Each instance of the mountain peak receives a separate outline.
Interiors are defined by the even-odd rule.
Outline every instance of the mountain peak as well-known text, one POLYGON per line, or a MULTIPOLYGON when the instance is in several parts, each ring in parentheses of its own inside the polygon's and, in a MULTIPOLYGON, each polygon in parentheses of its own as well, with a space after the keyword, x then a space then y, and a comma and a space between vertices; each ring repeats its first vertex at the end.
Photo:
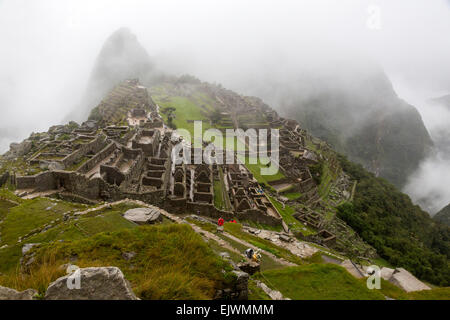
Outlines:
POLYGON ((138 79, 145 84, 149 82, 154 73, 154 66, 148 53, 139 41, 136 35, 128 28, 122 27, 114 32, 108 37, 103 45, 97 58, 89 80, 84 98, 82 100, 82 106, 75 111, 70 115, 70 119, 74 119, 81 122, 87 118, 92 108, 98 104, 104 96, 124 79, 138 79))

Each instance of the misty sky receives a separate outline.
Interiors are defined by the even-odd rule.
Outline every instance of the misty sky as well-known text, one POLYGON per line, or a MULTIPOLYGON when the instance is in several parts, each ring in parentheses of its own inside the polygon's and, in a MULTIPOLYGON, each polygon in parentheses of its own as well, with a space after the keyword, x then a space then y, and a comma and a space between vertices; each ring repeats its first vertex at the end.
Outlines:
POLYGON ((364 56, 381 65, 393 83, 399 96, 418 107, 431 134, 435 127, 450 126, 450 112, 430 110, 424 102, 429 98, 450 93, 450 0, 401 0, 367 1, 363 0, 257 1, 205 1, 72 0, 0 0, 0 37, 1 41, 0 60, 0 152, 6 151, 10 142, 22 140, 33 131, 46 131, 49 126, 60 122, 81 99, 96 57, 104 41, 113 31, 124 26, 130 28, 162 70, 176 74, 191 73, 203 80, 220 83, 239 92, 242 80, 263 76, 265 70, 282 78, 285 72, 295 72, 297 68, 306 66, 317 73, 334 69, 339 62, 345 60, 356 69, 360 67, 353 57, 364 56), (369 13, 371 6, 380 9, 380 29, 368 28, 368 21, 374 16, 369 13))

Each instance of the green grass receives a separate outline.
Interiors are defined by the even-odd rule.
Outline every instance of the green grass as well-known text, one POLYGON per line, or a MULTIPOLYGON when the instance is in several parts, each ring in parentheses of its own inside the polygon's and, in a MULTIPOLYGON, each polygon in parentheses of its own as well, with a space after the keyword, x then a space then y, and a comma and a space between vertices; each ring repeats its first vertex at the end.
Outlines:
POLYGON ((4 219, 7 215, 10 209, 15 206, 14 204, 8 201, 0 199, 0 221, 4 219))
POLYGON ((265 165, 261 164, 260 159, 254 159, 256 158, 246 156, 238 155, 239 160, 243 163, 252 174, 259 183, 263 183, 267 186, 270 187, 269 182, 271 182, 279 180, 285 178, 285 176, 279 169, 276 174, 272 175, 262 175, 261 172, 261 168, 265 167, 265 165), (256 164, 250 164, 250 159, 256 162, 256 164))
POLYGON ((284 196, 290 200, 296 200, 298 199, 303 195, 299 192, 293 192, 291 193, 284 193, 283 196, 284 196))
POLYGON ((233 251, 223 247, 216 241, 212 239, 209 239, 207 243, 208 243, 208 245, 212 250, 218 254, 225 252, 228 253, 231 259, 234 263, 238 263, 246 260, 244 258, 241 254, 239 254, 233 251))
POLYGON ((416 300, 450 300, 450 287, 445 287, 443 288, 435 288, 431 290, 424 290, 420 291, 412 292, 408 294, 409 299, 416 300))
MULTIPOLYGON (((279 269, 285 267, 285 265, 280 263, 276 261, 266 254, 265 253, 261 253, 261 257, 260 268, 263 272, 264 270, 279 269)), ((227 242, 233 247, 238 250, 242 253, 244 253, 246 249, 249 249, 246 246, 224 235, 219 233, 218 236, 227 242)))
POLYGON ((1 188, 0 191, 0 199, 5 199, 13 201, 19 203, 26 201, 21 198, 17 196, 12 192, 6 188, 1 188))
POLYGON ((211 223, 197 220, 189 217, 187 217, 186 220, 187 221, 196 225, 204 230, 209 232, 214 233, 217 231, 217 226, 211 223))
MULTIPOLYGON (((393 284, 388 281, 381 279, 381 287, 380 292, 386 296, 392 298, 396 300, 450 300, 450 287, 434 288, 430 290, 426 290, 411 292, 408 293, 393 284)), ((366 282, 366 279, 360 281, 366 282)))
POLYGON ((248 285, 248 296, 249 300, 271 300, 271 299, 261 288, 257 287, 256 282, 255 280, 251 279, 250 278, 248 285))
POLYGON ((283 231, 283 227, 280 225, 273 226, 273 225, 264 224, 255 222, 251 220, 239 220, 239 222, 245 225, 258 229, 262 229, 279 232, 283 231))
MULTIPOLYGON (((24 200, 21 205, 11 208, 6 220, 1 226, 2 230, 2 245, 8 243, 9 247, 0 251, 0 272, 6 272, 15 268, 19 262, 21 255, 21 250, 23 243, 49 243, 58 240, 70 241, 75 240, 80 240, 98 233, 117 231, 123 229, 132 229, 137 227, 137 225, 123 218, 122 214, 127 210, 138 206, 131 203, 125 203, 108 208, 104 208, 78 217, 78 220, 71 219, 67 221, 61 220, 57 222, 47 231, 33 235, 27 238, 21 243, 16 243, 18 237, 22 237, 35 228, 43 226, 50 221, 62 217, 62 213, 70 210, 75 211, 83 211, 90 207, 67 203, 62 201, 56 202, 56 206, 52 206, 52 199, 38 198, 33 200, 24 200), (51 206, 50 210, 45 209, 51 206)), ((168 219, 163 219, 163 223, 168 223, 168 219)))
POLYGON ((318 187, 318 192, 322 199, 323 198, 327 198, 330 192, 331 187, 332 183, 335 178, 328 165, 324 162, 323 165, 322 173, 321 177, 321 181, 318 187))
POLYGON ((168 115, 164 111, 170 107, 175 109, 174 114, 173 122, 177 129, 185 129, 189 131, 192 139, 194 139, 194 124, 190 121, 198 120, 202 120, 202 130, 204 131, 210 128, 209 119, 207 118, 206 111, 201 108, 199 103, 192 99, 186 97, 182 97, 176 96, 168 98, 164 98, 164 96, 159 96, 157 95, 152 97, 161 108, 161 114, 165 123, 168 124, 168 115))
POLYGON ((141 299, 213 299, 216 290, 225 287, 235 279, 231 273, 232 267, 213 252, 197 233, 187 225, 170 224, 157 226, 146 226, 109 233, 102 233, 85 239, 66 242, 54 242, 36 250, 36 261, 31 266, 31 273, 35 277, 28 277, 24 275, 11 283, 4 277, 0 278, 3 283, 16 288, 35 288, 42 294, 49 282, 62 274, 57 271, 60 265, 69 262, 70 257, 77 256, 76 264, 81 267, 100 266, 118 266, 124 273, 126 278, 131 282, 134 291, 141 299), (122 254, 126 252, 135 252, 136 256, 130 260, 123 259, 122 254))
POLYGON ((218 180, 214 180, 214 203, 215 207, 219 209, 223 209, 225 206, 224 200, 223 197, 223 186, 222 181, 218 180))
POLYGON ((15 244, 20 237, 25 235, 34 229, 41 227, 50 222, 63 216, 63 213, 76 209, 84 208, 84 206, 61 201, 57 201, 45 198, 37 198, 23 203, 10 209, 9 212, 1 226, 2 237, 1 241, 2 244, 15 244))
POLYGON ((266 251, 271 253, 277 257, 290 261, 297 264, 301 264, 304 263, 302 259, 292 253, 288 250, 277 246, 270 241, 261 238, 250 234, 242 230, 242 225, 234 223, 225 223, 224 230, 232 235, 249 243, 266 251))
POLYGON ((379 292, 375 290, 370 290, 360 281, 355 278, 343 268, 339 266, 331 264, 311 264, 295 267, 289 267, 282 269, 265 271, 254 277, 263 281, 273 289, 279 290, 284 296, 296 300, 383 300, 384 296, 379 292))
POLYGON ((77 170, 91 158, 88 157, 84 157, 81 159, 76 163, 64 169, 67 171, 75 171, 77 170))
POLYGON ((280 214, 285 222, 285 223, 289 225, 290 229, 294 232, 294 231, 301 232, 305 236, 309 235, 317 233, 312 229, 304 225, 299 221, 293 217, 294 212, 295 214, 295 209, 287 205, 283 208, 283 205, 272 197, 268 196, 268 198, 280 214))

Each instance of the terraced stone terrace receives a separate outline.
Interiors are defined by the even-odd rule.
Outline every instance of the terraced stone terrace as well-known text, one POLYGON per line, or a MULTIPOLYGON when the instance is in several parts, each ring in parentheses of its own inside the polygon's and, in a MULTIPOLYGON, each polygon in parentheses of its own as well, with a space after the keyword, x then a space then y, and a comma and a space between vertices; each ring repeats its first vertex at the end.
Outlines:
MULTIPOLYGON (((311 240, 326 244, 320 236, 335 237, 324 225, 314 225, 308 220, 294 220, 300 216, 302 203, 310 203, 314 207, 321 203, 321 196, 309 168, 318 163, 318 155, 308 147, 310 138, 296 121, 282 118, 259 99, 241 96, 217 86, 188 82, 172 83, 149 89, 155 102, 138 80, 126 80, 111 91, 92 112, 90 119, 80 125, 74 124, 52 127, 47 133, 37 134, 32 147, 24 156, 28 174, 12 170, 10 181, 19 196, 31 198, 44 193, 91 203, 103 201, 111 202, 128 198, 155 205, 174 213, 191 213, 209 217, 240 220, 275 228, 280 228, 289 233, 300 230, 306 236, 317 233, 318 237, 311 240), (242 124, 253 125, 257 128, 280 129, 279 170, 275 175, 265 176, 260 173, 264 165, 256 158, 256 165, 248 161, 256 156, 255 150, 249 150, 247 139, 235 141, 244 151, 232 154, 236 164, 208 164, 203 161, 195 161, 196 149, 191 149, 191 164, 174 164, 171 155, 174 146, 183 138, 176 135, 168 123, 190 130, 194 120, 203 120, 203 128, 236 129, 242 124), (297 196, 285 198, 291 193, 297 196), (291 206, 287 209, 286 199, 291 206)), ((225 156, 225 151, 216 145, 216 156, 225 156)), ((200 154, 210 142, 204 141, 200 154)), ((321 218, 323 213, 319 206, 316 211, 321 218)))

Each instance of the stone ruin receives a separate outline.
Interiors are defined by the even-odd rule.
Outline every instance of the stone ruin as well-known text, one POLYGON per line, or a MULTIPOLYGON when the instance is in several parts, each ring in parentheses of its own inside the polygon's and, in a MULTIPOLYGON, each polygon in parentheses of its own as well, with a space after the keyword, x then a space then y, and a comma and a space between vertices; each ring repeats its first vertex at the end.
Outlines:
MULTIPOLYGON (((243 164, 221 165, 211 165, 201 161, 190 161, 197 164, 172 164, 171 154, 174 144, 171 129, 166 127, 159 113, 159 107, 153 102, 146 89, 136 80, 127 80, 120 84, 94 109, 92 118, 81 125, 51 127, 46 135, 39 138, 38 144, 40 148, 27 159, 28 164, 44 168, 34 174, 17 176, 15 180, 17 192, 20 196, 42 193, 55 194, 88 203, 99 201, 113 201, 129 198, 153 204, 172 212, 200 214, 215 218, 248 220, 270 225, 281 225, 283 220, 262 187, 243 164), (223 199, 221 204, 216 198, 223 199)), ((220 111, 230 117, 228 123, 234 125, 246 117, 258 114, 254 124, 262 128, 280 128, 279 167, 285 178, 269 183, 277 191, 288 188, 294 192, 301 192, 304 201, 315 201, 318 197, 317 187, 307 165, 317 162, 316 156, 305 148, 305 133, 296 121, 282 118, 260 100, 231 94, 226 90, 217 90, 216 97, 222 103, 220 111)), ((330 235, 323 231, 320 224, 315 224, 314 215, 300 217, 318 231, 324 241, 331 243, 330 235)), ((196 160, 196 149, 191 149, 191 160, 196 160)))

